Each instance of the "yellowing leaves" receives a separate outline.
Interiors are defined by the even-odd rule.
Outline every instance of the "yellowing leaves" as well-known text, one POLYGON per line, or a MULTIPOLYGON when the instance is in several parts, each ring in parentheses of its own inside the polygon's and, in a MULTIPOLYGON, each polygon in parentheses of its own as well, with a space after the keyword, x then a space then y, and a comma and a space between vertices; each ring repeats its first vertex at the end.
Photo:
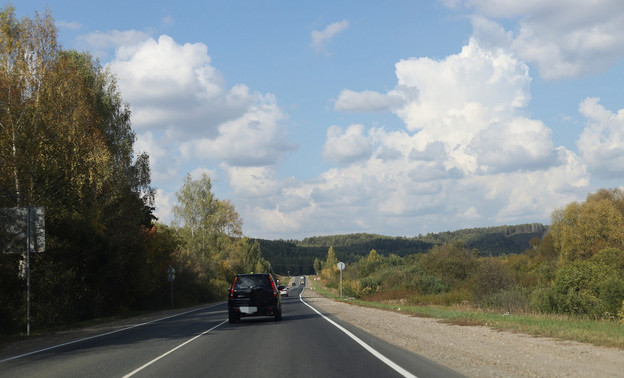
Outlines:
POLYGON ((588 196, 588 200, 583 203, 574 202, 563 209, 556 211, 553 216, 553 222, 551 230, 554 238, 556 248, 560 250, 562 261, 584 260, 588 259, 604 248, 611 247, 621 248, 624 243, 624 215, 622 211, 622 191, 618 189, 613 190, 603 190, 596 194, 588 196))

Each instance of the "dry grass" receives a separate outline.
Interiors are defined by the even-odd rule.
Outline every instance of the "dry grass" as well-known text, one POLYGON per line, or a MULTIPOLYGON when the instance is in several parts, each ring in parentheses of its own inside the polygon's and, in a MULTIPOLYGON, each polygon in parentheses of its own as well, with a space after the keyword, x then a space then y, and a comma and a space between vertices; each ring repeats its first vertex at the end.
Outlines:
MULTIPOLYGON (((505 313, 493 311, 487 311, 471 306, 467 300, 460 300, 452 305, 440 305, 450 300, 443 297, 434 304, 420 305, 415 305, 408 299, 406 291, 397 290, 389 292, 370 295, 363 300, 349 299, 347 303, 393 311, 419 316, 436 318, 452 324, 469 326, 487 326, 495 329, 528 334, 538 336, 589 343, 596 345, 624 349, 624 326, 615 320, 597 320, 570 316, 528 313, 505 313)), ((317 283, 315 289, 324 296, 338 300, 346 300, 338 297, 337 291, 320 287, 317 283)))

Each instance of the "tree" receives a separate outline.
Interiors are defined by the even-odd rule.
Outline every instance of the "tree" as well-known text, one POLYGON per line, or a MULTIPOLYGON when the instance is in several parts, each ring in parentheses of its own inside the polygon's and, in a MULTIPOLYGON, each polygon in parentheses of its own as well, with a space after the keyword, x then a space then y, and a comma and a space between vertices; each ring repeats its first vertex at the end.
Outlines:
POLYGON ((40 101, 46 75, 56 60, 59 50, 56 40, 56 30, 50 11, 46 12, 43 17, 36 13, 34 20, 26 18, 18 21, 15 16, 13 6, 7 6, 0 11, 0 94, 2 108, 0 112, 0 184, 2 188, 0 195, 0 201, 21 205, 33 203, 37 164, 40 160, 41 140, 39 132, 40 101))
POLYGON ((623 194, 621 190, 602 190, 595 194, 589 194, 585 203, 574 202, 559 210, 553 212, 553 220, 551 230, 555 246, 559 252, 563 262, 589 259, 599 251, 608 247, 621 248, 624 244, 624 231, 623 194))
POLYGON ((232 204, 228 201, 223 201, 216 198, 212 192, 212 187, 210 179, 207 174, 203 173, 199 180, 193 180, 189 173, 185 178, 182 188, 176 194, 178 204, 174 208, 174 214, 177 221, 181 222, 182 227, 189 231, 191 240, 197 250, 206 252, 211 238, 223 234, 232 237, 241 237, 242 223, 232 204))
POLYGON ((371 274, 380 267, 383 261, 383 257, 377 253, 376 249, 372 249, 369 254, 367 258, 362 258, 359 263, 359 274, 361 277, 365 277, 371 274))
POLYGON ((242 272, 258 272, 257 266, 259 263, 262 265, 261 261, 263 260, 262 257, 261 248, 259 243, 257 240, 250 244, 248 239, 244 238, 241 244, 242 246, 243 261, 243 265, 242 272))
POLYGON ((465 281, 474 270, 478 255, 478 251, 466 249, 464 243, 460 241, 455 241, 451 243, 446 243, 441 246, 435 246, 426 254, 421 257, 420 262, 426 273, 441 279, 451 288, 465 281))
POLYGON ((322 267, 322 263, 319 259, 315 257, 314 262, 313 264, 315 273, 317 274, 321 271, 322 267))
MULTIPOLYGON (((152 229, 153 191, 150 185, 149 157, 145 154, 134 155, 135 135, 131 128, 129 106, 123 102, 116 85, 116 79, 88 54, 62 50, 56 41, 56 30, 50 10, 33 18, 16 19, 13 7, 9 6, 0 10, 0 207, 10 207, 36 205, 46 207, 46 254, 33 256, 31 268, 33 316, 39 324, 54 324, 113 314, 143 303, 146 293, 137 282, 146 269, 151 272, 154 267, 149 261, 162 261, 149 248, 152 243, 143 243, 152 229)), ((0 285, 0 302, 6 303, 14 299, 7 291, 12 287, 0 285)), ((14 264, 13 259, 0 256, 0 271, 16 270, 3 264, 14 264)), ((168 247, 158 253, 172 253, 168 247)), ((18 306, 2 306, 1 311, 18 306)))
POLYGON ((328 251, 326 260, 325 264, 325 268, 330 269, 337 269, 337 266, 338 260, 335 253, 333 246, 330 246, 328 251))
POLYGON ((264 266, 269 264, 261 256, 260 247, 257 242, 250 244, 247 239, 240 240, 242 223, 233 205, 228 201, 219 200, 212 192, 212 187, 209 176, 204 173, 198 180, 193 180, 190 174, 187 175, 181 188, 176 194, 178 203, 174 208, 174 215, 178 223, 176 227, 183 243, 181 254, 179 258, 184 267, 194 278, 193 284, 205 290, 215 290, 228 283, 232 275, 241 271, 255 271, 259 265, 264 266), (210 289, 210 282, 219 287, 210 289))

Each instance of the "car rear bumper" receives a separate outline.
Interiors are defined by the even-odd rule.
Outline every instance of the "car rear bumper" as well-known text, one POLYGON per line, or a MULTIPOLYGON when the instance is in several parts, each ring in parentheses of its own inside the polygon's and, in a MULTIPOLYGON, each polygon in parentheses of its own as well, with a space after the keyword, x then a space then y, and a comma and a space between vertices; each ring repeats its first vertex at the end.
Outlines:
POLYGON ((228 306, 228 310, 231 312, 237 313, 241 316, 273 316, 280 311, 278 305, 262 306, 256 306, 245 304, 231 304, 231 302, 228 306))

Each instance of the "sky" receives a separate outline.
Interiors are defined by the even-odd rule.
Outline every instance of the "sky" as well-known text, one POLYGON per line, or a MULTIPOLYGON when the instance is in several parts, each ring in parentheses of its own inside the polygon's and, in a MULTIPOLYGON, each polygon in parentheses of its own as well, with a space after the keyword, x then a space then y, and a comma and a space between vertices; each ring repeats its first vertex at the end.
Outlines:
POLYGON ((50 9, 58 27, 58 36, 63 48, 89 52, 117 77, 120 93, 132 110, 132 125, 137 137, 134 151, 149 153, 152 183, 157 191, 155 214, 162 223, 171 224, 177 195, 187 174, 196 179, 208 173, 217 198, 231 201, 243 220, 243 233, 252 238, 298 240, 311 236, 361 233, 413 237, 431 232, 538 222, 549 225, 553 211, 603 188, 624 188, 624 2, 620 0, 544 0, 242 1, 116 1, 21 0, 14 4, 19 18, 50 9))

